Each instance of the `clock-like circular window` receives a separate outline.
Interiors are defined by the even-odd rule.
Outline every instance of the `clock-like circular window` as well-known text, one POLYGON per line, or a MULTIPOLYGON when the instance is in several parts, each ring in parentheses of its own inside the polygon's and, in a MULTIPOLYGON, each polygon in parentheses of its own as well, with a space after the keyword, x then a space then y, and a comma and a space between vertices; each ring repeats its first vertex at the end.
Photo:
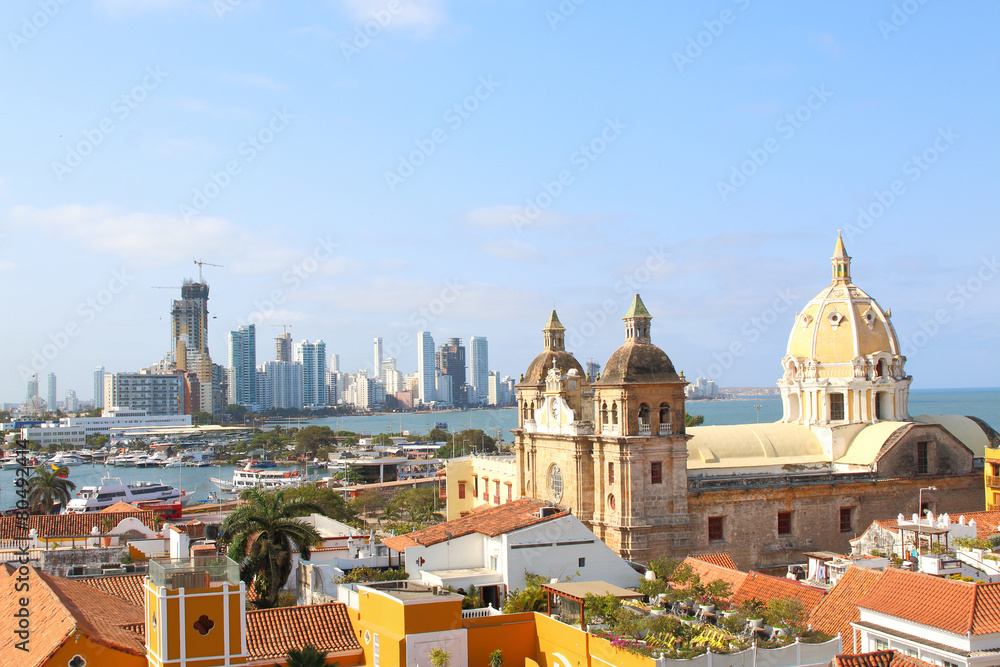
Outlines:
POLYGON ((563 480, 561 470, 557 464, 554 463, 550 465, 548 473, 548 483, 550 495, 554 502, 560 502, 563 494, 563 480))

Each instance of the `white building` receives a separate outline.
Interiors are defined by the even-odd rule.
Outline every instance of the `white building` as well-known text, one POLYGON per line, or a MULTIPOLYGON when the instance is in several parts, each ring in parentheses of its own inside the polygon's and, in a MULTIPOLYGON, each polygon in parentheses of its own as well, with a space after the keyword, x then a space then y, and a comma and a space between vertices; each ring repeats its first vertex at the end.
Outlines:
POLYGON ((313 342, 304 340, 297 345, 295 350, 296 360, 302 365, 303 399, 304 406, 327 406, 326 377, 326 347, 324 341, 320 340, 313 342))
POLYGON ((433 338, 429 332, 419 331, 417 337, 417 375, 419 379, 417 387, 418 397, 421 403, 428 404, 435 402, 436 398, 435 379, 436 361, 435 348, 433 338))
POLYGON ((380 337, 375 337, 373 341, 373 372, 372 377, 376 378, 380 378, 382 374, 383 350, 383 339, 380 337))
POLYGON ((191 415, 148 415, 144 410, 140 410, 118 407, 105 408, 101 417, 66 417, 59 420, 59 427, 72 428, 82 427, 86 435, 111 435, 111 429, 130 428, 146 428, 191 426, 191 415))
POLYGON ((257 399, 262 410, 281 408, 303 409, 303 390, 302 365, 298 362, 268 361, 261 366, 257 375, 259 392, 257 399))
POLYGON ((443 374, 438 370, 435 374, 435 399, 437 403, 444 405, 452 405, 454 402, 454 392, 455 388, 452 376, 443 374))
POLYGON ((95 408, 104 408, 105 367, 103 366, 98 366, 94 372, 93 391, 95 408))
MULTIPOLYGON (((105 374, 104 405, 120 409, 124 408, 141 411, 150 416, 184 415, 184 376, 179 373, 149 373, 144 371, 137 373, 125 373, 105 374)), ((209 375, 209 389, 211 389, 211 379, 209 375)))
POLYGON ((619 557, 577 518, 568 512, 538 500, 523 498, 496 507, 475 511, 463 517, 411 533, 386 539, 383 544, 402 555, 406 570, 412 578, 431 585, 449 585, 456 589, 474 585, 482 591, 484 601, 501 601, 508 592, 526 588, 525 571, 550 578, 603 581, 624 587, 636 587, 641 577, 628 563, 619 557))
POLYGON ((396 367, 396 359, 393 357, 389 357, 382 363, 382 372, 380 378, 385 390, 385 394, 392 395, 404 389, 404 379, 403 375, 396 367))
POLYGON ((471 352, 469 382, 476 390, 476 401, 470 397, 469 403, 487 404, 489 390, 488 389, 488 343, 486 337, 474 336, 470 340, 470 354, 471 352))
POLYGON ((86 444, 87 430, 82 426, 64 426, 54 423, 47 423, 40 426, 24 427, 20 428, 20 439, 36 442, 46 447, 52 444, 81 447, 86 444))
POLYGON ((47 376, 47 406, 50 411, 55 411, 57 408, 57 380, 55 372, 49 372, 47 376))
POLYGON ((79 401, 76 392, 73 390, 67 390, 65 394, 65 408, 67 412, 75 412, 79 411, 80 407, 79 401))

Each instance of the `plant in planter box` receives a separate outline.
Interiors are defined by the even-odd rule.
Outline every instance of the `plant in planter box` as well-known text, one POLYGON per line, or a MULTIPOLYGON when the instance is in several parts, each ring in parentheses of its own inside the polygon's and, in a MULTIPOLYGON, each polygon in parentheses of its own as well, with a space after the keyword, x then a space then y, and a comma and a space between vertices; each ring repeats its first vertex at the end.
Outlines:
POLYGON ((433 667, 449 667, 451 652, 438 647, 435 647, 431 649, 429 657, 433 667))
POLYGON ((489 658, 488 667, 504 667, 504 662, 503 653, 502 649, 496 649, 490 653, 489 658))

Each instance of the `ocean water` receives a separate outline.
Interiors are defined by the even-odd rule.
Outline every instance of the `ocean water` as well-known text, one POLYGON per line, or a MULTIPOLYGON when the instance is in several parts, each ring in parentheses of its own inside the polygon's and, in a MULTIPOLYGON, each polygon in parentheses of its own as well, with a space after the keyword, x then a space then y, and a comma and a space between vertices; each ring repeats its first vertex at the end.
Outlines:
MULTIPOLYGON (((338 430, 346 430, 374 435, 381 433, 408 431, 424 435, 439 422, 447 423, 449 430, 481 429, 510 443, 510 430, 517 426, 517 412, 515 408, 411 413, 302 420, 299 425, 326 425, 338 430)), ((911 390, 910 415, 956 414, 980 417, 1000 432, 1000 389, 911 390)), ((208 480, 212 477, 231 479, 234 466, 225 465, 200 468, 184 468, 146 469, 108 467, 107 473, 127 483, 135 481, 162 481, 194 494, 196 499, 204 499, 217 487, 208 480)), ((706 425, 752 423, 758 420, 758 404, 760 422, 774 422, 782 417, 781 400, 775 396, 748 399, 687 402, 688 413, 704 415, 706 425)), ((78 486, 98 484, 105 473, 104 466, 83 465, 71 468, 70 479, 78 486)), ((0 508, 12 508, 15 502, 15 470, 0 470, 0 508)))

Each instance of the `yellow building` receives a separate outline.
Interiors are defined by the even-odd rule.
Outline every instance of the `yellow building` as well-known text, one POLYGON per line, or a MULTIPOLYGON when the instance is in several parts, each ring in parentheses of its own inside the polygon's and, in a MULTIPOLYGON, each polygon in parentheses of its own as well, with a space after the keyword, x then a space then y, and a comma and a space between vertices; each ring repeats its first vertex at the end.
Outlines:
POLYGON ((516 459, 512 456, 502 456, 475 455, 446 460, 445 473, 447 511, 446 520, 452 520, 465 515, 477 508, 485 506, 496 506, 510 502, 519 498, 516 459))
POLYGON ((1000 510, 1000 448, 987 447, 985 450, 985 510, 992 511, 1000 510))

